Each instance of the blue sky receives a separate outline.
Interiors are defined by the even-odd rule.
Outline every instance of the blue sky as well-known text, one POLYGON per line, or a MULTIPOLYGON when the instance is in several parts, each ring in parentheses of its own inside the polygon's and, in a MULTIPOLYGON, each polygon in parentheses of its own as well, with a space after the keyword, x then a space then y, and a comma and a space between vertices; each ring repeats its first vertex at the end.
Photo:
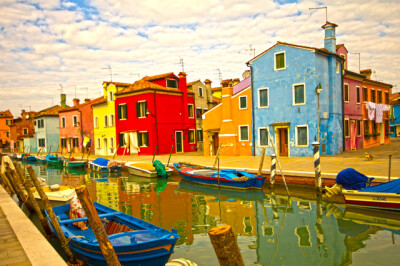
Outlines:
MULTIPOLYGON (((219 70, 224 78, 241 78, 241 74, 247 69, 246 62, 253 57, 249 45, 258 54, 280 41, 323 48, 324 31, 320 28, 325 22, 325 10, 309 10, 314 7, 328 6, 328 20, 337 24, 337 43, 344 43, 350 53, 361 53, 361 69, 372 68, 374 79, 395 85, 394 91, 400 89, 400 51, 399 46, 400 36, 399 1, 392 0, 352 1, 343 0, 331 1, 272 0, 254 1, 230 0, 176 1, 148 0, 144 1, 130 0, 111 1, 107 0, 74 1, 70 0, 36 0, 24 1, 2 0, 0 6, 0 110, 10 109, 17 116, 22 109, 37 111, 58 103, 61 90, 67 94, 67 103, 71 104, 75 96, 81 99, 100 97, 102 82, 110 79, 112 71, 113 81, 132 82, 147 75, 155 75, 168 72, 179 73, 182 69, 181 60, 189 81, 211 79, 214 87, 219 85, 219 70)), ((358 71, 358 55, 349 55, 349 70, 358 71)))

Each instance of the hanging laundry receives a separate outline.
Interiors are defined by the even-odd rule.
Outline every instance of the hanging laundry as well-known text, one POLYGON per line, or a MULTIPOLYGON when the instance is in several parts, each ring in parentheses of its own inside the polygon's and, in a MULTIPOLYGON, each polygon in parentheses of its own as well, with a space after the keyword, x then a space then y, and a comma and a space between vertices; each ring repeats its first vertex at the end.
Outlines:
POLYGON ((83 146, 84 144, 85 148, 90 141, 90 138, 86 137, 84 137, 83 140, 83 146))
POLYGON ((376 117, 375 122, 378 123, 382 123, 383 113, 383 104, 377 104, 375 105, 376 117))
POLYGON ((383 105, 383 111, 390 111, 390 105, 384 104, 383 105))
POLYGON ((374 120, 375 116, 375 112, 376 104, 372 102, 367 102, 366 109, 367 107, 368 112, 368 116, 369 120, 374 120))

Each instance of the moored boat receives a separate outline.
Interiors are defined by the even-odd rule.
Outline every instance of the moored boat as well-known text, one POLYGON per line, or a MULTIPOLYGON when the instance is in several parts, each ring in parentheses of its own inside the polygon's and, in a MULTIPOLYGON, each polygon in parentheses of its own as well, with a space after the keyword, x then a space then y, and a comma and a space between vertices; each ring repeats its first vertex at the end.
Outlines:
POLYGON ((28 153, 26 154, 24 154, 22 158, 23 161, 31 162, 35 162, 36 161, 36 157, 31 155, 28 153))
MULTIPOLYGON (((161 174, 157 172, 157 170, 153 165, 152 163, 142 162, 126 162, 125 165, 130 173, 131 174, 136 176, 147 177, 151 178, 160 176, 161 174)), ((165 167, 165 171, 167 175, 168 176, 172 174, 173 170, 169 167, 165 167)))
MULTIPOLYGON (((93 203, 102 221, 110 241, 121 264, 138 265, 165 265, 167 262, 174 248, 179 236, 174 229, 170 232, 164 229, 137 218, 114 210, 98 203, 93 203)), ((94 265, 107 264, 91 227, 83 231, 73 223, 87 221, 87 217, 72 219, 66 214, 71 210, 69 204, 53 208, 55 215, 59 218, 59 222, 64 235, 69 239, 68 243, 72 251, 88 263, 94 265)), ((51 221, 48 216, 48 220, 52 230, 57 235, 51 221)))
POLYGON ((102 172, 119 172, 121 169, 121 165, 118 163, 114 161, 111 161, 107 159, 103 158, 98 158, 94 160, 90 162, 89 161, 89 166, 92 170, 102 172))
POLYGON ((58 157, 51 154, 47 154, 45 158, 46 160, 47 165, 56 166, 61 166, 62 168, 63 163, 58 157))
MULTIPOLYGON (((76 193, 74 188, 68 186, 62 185, 55 185, 49 186, 45 185, 47 186, 42 186, 42 187, 52 206, 55 206, 68 203, 76 193)), ((32 189, 33 195, 38 202, 41 209, 45 209, 38 192, 37 192, 35 188, 32 189)))
POLYGON ((87 162, 82 160, 79 161, 75 160, 70 160, 72 159, 64 161, 64 166, 68 168, 85 168, 87 164, 87 162))
POLYGON ((198 166, 190 164, 184 163, 174 163, 173 165, 182 177, 184 180, 195 183, 210 186, 218 186, 231 189, 261 189, 264 182, 266 178, 260 175, 259 176, 243 171, 232 169, 224 169, 219 171, 216 169, 202 166, 198 166))

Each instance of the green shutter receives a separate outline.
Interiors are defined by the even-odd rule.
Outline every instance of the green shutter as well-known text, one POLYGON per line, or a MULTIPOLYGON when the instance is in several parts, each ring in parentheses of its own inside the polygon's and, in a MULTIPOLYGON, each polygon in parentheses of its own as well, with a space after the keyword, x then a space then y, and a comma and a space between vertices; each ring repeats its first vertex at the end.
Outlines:
POLYGON ((304 85, 296 85, 295 88, 295 104, 298 104, 305 103, 304 96, 304 85))
POLYGON ((144 134, 139 132, 138 135, 138 145, 139 147, 143 146, 142 143, 142 134, 144 134))
POLYGON ((120 133, 119 136, 119 147, 125 146, 123 144, 124 139, 123 138, 123 133, 120 133))
POLYGON ((146 116, 147 108, 147 101, 145 101, 143 105, 144 105, 143 115, 146 116))
POLYGON ((136 111, 137 117, 140 117, 140 103, 138 102, 136 102, 136 111))
POLYGON ((117 106, 118 120, 122 119, 121 118, 121 105, 119 105, 117 106))
POLYGON ((125 119, 128 119, 127 104, 126 104, 122 107, 124 107, 125 115, 125 119))
POLYGON ((285 54, 283 53, 279 53, 281 54, 277 54, 275 55, 276 61, 276 69, 280 69, 285 68, 285 54))
POLYGON ((146 146, 149 146, 148 132, 147 132, 145 133, 144 134, 145 138, 145 142, 146 146))

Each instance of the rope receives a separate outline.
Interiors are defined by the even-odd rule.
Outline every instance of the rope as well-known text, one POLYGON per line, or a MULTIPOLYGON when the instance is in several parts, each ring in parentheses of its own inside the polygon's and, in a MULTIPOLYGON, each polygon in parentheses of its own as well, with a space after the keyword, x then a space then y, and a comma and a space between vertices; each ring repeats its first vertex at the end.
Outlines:
POLYGON ((63 246, 63 248, 67 246, 65 245, 68 245, 71 239, 74 238, 82 238, 86 239, 85 236, 69 236, 71 237, 67 238, 67 240, 65 244, 61 246, 63 246))

